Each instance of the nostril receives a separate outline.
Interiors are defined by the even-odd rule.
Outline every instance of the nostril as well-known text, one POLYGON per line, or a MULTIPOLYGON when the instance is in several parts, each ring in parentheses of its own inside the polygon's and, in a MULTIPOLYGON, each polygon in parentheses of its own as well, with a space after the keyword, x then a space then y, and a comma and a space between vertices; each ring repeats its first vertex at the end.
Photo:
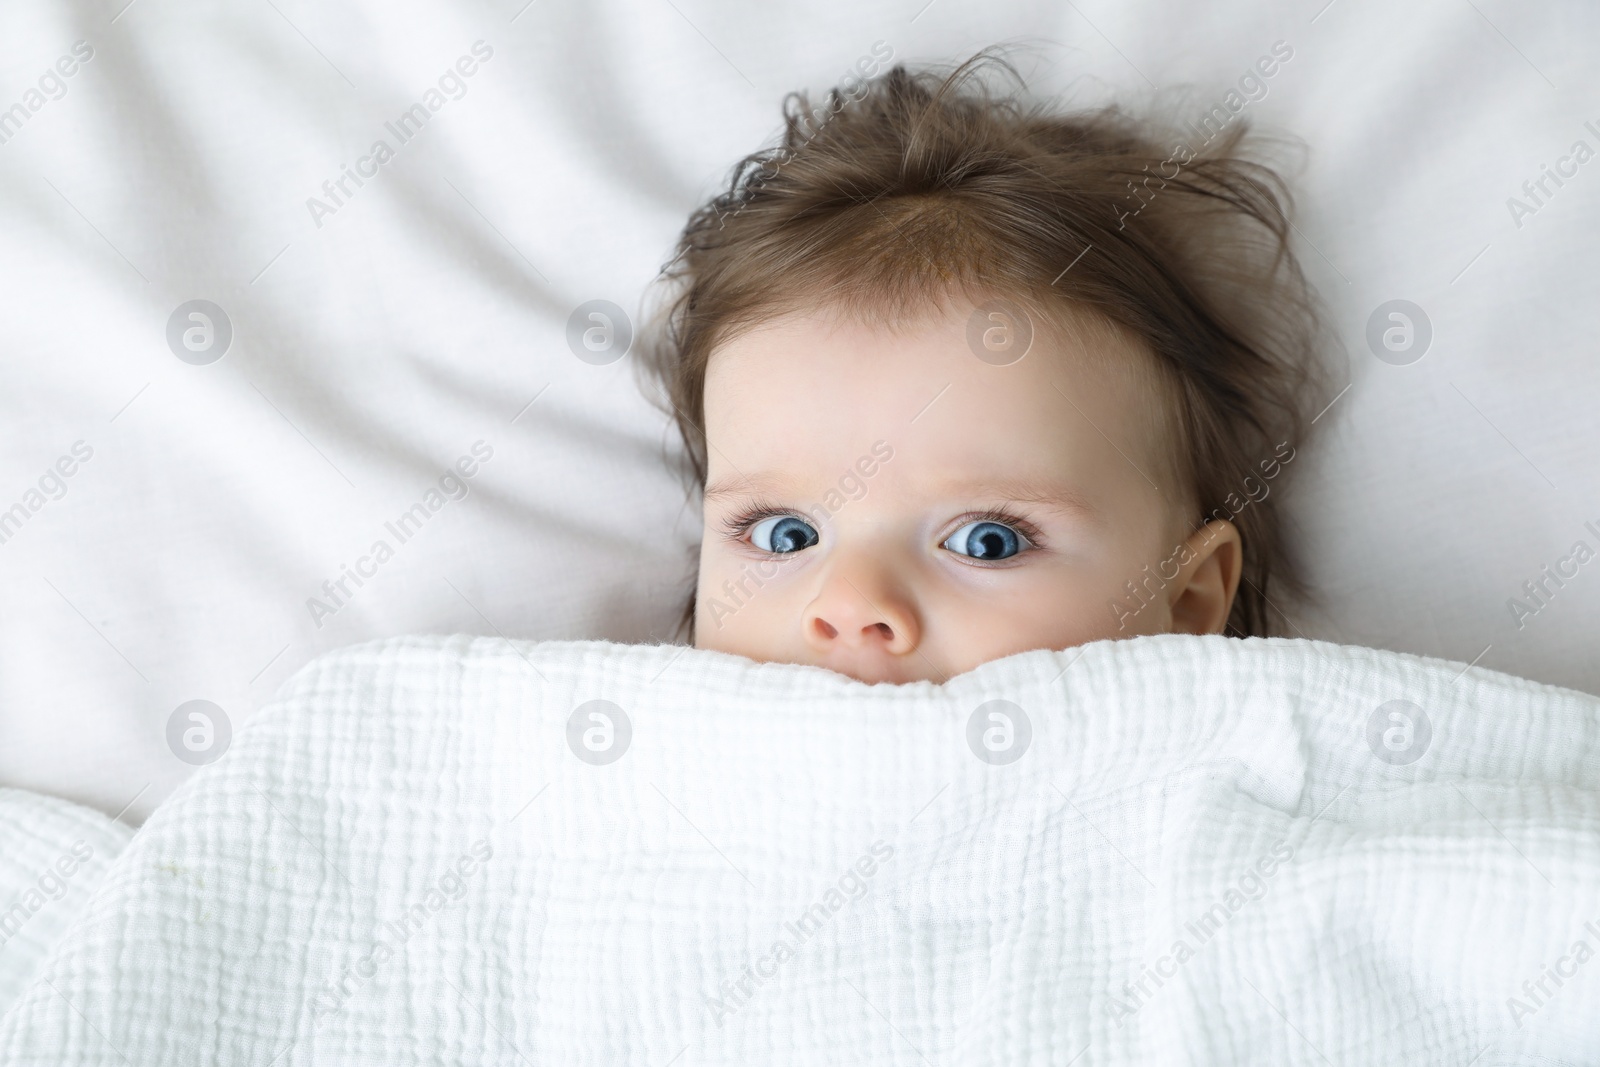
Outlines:
POLYGON ((819 635, 828 640, 831 640, 837 637, 837 629, 825 620, 817 617, 814 621, 814 627, 819 635))
POLYGON ((894 638, 894 633, 891 627, 885 623, 879 622, 868 629, 874 629, 880 634, 885 641, 892 641, 894 638))

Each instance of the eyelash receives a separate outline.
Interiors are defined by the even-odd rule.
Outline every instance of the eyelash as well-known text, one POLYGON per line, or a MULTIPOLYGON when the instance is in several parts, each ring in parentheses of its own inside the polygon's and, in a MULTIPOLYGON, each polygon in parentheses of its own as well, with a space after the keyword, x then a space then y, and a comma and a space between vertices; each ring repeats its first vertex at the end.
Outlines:
MULTIPOLYGON (((970 523, 989 521, 1009 526, 1022 535, 1034 549, 1045 547, 1042 533, 1036 525, 1021 516, 1000 509, 987 509, 965 513, 952 522, 950 529, 951 533, 970 523)), ((729 540, 742 541, 757 524, 768 518, 791 515, 805 517, 793 509, 765 502, 756 502, 744 510, 721 521, 724 534, 729 540)))
POLYGON ((1044 548, 1044 536, 1037 526, 1021 516, 1003 510, 995 509, 969 512, 956 519, 952 525, 951 533, 970 523, 988 521, 1008 526, 1014 529, 1024 537, 1032 548, 1044 548))
POLYGON ((726 538, 735 541, 742 541, 756 524, 768 518, 787 515, 799 515, 792 509, 783 508, 778 505, 757 501, 744 510, 723 520, 722 527, 726 538))

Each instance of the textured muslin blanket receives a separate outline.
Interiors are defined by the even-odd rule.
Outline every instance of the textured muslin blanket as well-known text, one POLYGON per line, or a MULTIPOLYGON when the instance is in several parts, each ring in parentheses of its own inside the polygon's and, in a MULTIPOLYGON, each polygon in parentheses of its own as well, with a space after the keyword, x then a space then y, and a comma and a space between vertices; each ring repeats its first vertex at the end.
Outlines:
POLYGON ((133 831, 97 812, 54 798, 15 789, 0 789, 0 1014, 4 1013, 87 901, 113 859, 126 844, 133 831))
MULTIPOLYGON (((939 685, 867 686, 825 671, 680 648, 437 637, 395 639, 336 652, 307 666, 134 835, 46 947, 0 959, 18 990, 0 1021, 0 1062, 7 1065, 668 1064, 1591 1064, 1600 1056, 1600 700, 1460 664, 1309 641, 1163 636, 1008 657, 939 685)), ((83 834, 64 819, 60 846, 33 849, 51 859, 83 834)))

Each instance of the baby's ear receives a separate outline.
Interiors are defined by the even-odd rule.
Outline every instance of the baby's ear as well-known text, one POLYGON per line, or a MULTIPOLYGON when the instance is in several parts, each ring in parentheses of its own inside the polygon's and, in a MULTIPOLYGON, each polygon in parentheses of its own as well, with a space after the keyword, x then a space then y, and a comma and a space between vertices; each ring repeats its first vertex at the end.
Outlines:
POLYGON ((1212 520, 1193 533, 1185 542, 1187 560, 1169 587, 1169 609, 1174 633, 1209 634, 1224 632, 1242 572, 1242 541, 1237 529, 1230 521, 1212 520))

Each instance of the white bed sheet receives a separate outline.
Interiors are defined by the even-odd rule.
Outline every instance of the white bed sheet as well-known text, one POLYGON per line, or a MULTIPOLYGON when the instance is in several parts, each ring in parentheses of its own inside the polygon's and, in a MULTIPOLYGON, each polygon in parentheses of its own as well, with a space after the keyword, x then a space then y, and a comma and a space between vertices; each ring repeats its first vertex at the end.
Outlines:
POLYGON ((0 435, 0 511, 22 501, 62 456, 75 472, 0 547, 0 782, 142 817, 193 770, 167 747, 168 719, 187 700, 213 700, 238 728, 288 674, 328 647, 417 630, 647 641, 670 634, 699 528, 672 468, 670 428, 637 394, 630 359, 598 367, 573 357, 564 330, 579 303, 607 298, 633 313, 689 209, 715 189, 734 159, 774 135, 783 92, 832 85, 882 41, 902 60, 948 59, 998 41, 1023 41, 1036 87, 1089 101, 1187 82, 1212 99, 1280 39, 1295 50, 1250 114, 1309 142, 1297 239, 1345 343, 1349 388, 1320 420, 1291 502, 1324 604, 1293 616, 1302 634, 1464 660, 1600 693, 1600 566, 1585 567, 1519 628, 1505 603, 1600 522, 1594 415, 1600 384, 1589 319, 1600 162, 1587 163, 1518 227, 1505 202, 1600 124, 1592 51, 1600 15, 1576 2, 1527 14, 1500 0, 1391 7, 1355 0, 1214 5, 864 0, 762 6, 703 0, 432 4, 283 0, 223 8, 180 0, 21 2, 0 9, 0 108, 10 108, 82 40, 94 51, 0 146, 0 435), (314 620, 307 605, 478 442, 493 450, 462 500, 447 503, 331 616, 314 620), (493 52, 423 129, 331 215, 314 220, 306 204, 480 41, 493 52), (1435 330, 1427 356, 1408 367, 1380 363, 1363 340, 1367 315, 1391 298, 1422 305, 1435 330), (194 298, 222 305, 235 334, 220 362, 190 366, 167 348, 167 319, 194 298))

